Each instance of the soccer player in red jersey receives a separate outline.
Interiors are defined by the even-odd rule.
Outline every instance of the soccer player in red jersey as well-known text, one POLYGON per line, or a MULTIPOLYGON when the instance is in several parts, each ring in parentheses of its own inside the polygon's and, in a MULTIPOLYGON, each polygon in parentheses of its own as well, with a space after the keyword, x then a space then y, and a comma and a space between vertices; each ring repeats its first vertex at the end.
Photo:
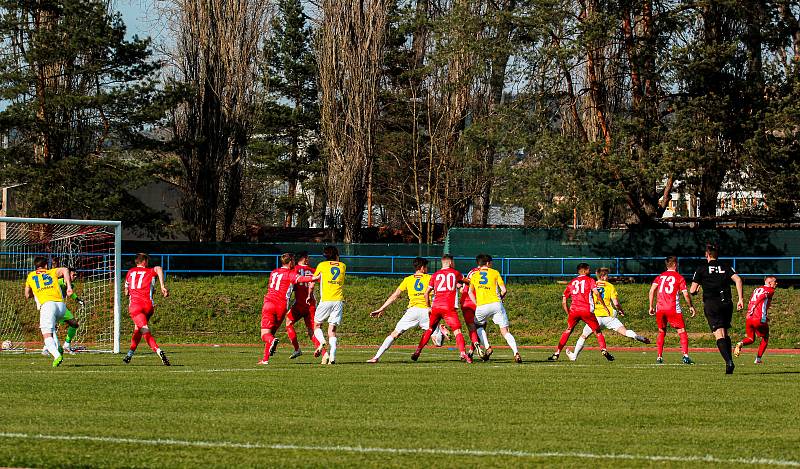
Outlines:
MULTIPOLYGON (((294 289, 294 293, 295 301, 288 313, 286 317, 286 332, 294 349, 290 359, 294 359, 302 355, 294 326, 298 321, 303 320, 307 329, 308 334, 314 344, 315 349, 319 349, 319 341, 314 336, 313 327, 314 315, 316 308, 316 301, 312 283, 298 283, 294 289)), ((313 276, 314 270, 309 264, 309 256, 307 252, 303 251, 296 254, 295 259, 296 263, 295 270, 298 276, 313 276)))
POLYGON ((492 351, 488 340, 488 336, 483 327, 480 327, 475 324, 475 311, 477 306, 469 295, 470 285, 470 280, 473 274, 481 269, 479 265, 470 270, 464 278, 465 282, 462 287, 461 300, 461 312, 469 332, 471 348, 468 354, 471 358, 477 352, 480 358, 491 356, 492 351), (479 346, 483 343, 483 349, 479 346))
POLYGON ((427 343, 434 329, 438 327, 439 322, 443 319, 452 330, 455 335, 456 342, 459 349, 460 357, 468 363, 472 363, 472 358, 466 352, 466 345, 461 330, 461 326, 456 308, 458 300, 458 286, 464 282, 462 274, 454 268, 455 264, 452 255, 444 254, 441 259, 442 268, 432 275, 425 293, 426 301, 431 308, 430 317, 431 328, 426 331, 419 346, 412 356, 412 360, 416 361, 422 349, 427 343), (435 296, 431 303, 431 294, 435 296))
POLYGON ((265 295, 262 309, 261 330, 261 336, 265 344, 263 358, 258 364, 267 365, 277 343, 274 333, 283 321, 287 313, 287 307, 288 301, 291 296, 294 285, 303 281, 311 281, 311 277, 299 276, 295 269, 293 253, 285 253, 280 256, 281 267, 274 270, 270 273, 267 293, 265 295))
POLYGON ((696 312, 689 294, 685 280, 677 271, 678 267, 677 256, 668 256, 665 261, 666 270, 653 281, 649 294, 649 314, 656 317, 659 333, 657 339, 657 364, 664 363, 662 357, 667 325, 671 326, 676 329, 679 335, 683 357, 683 363, 690 365, 694 363, 688 355, 688 336, 685 330, 685 325, 678 295, 682 293, 691 310, 691 316, 695 318, 696 312), (657 307, 653 307, 656 291, 658 292, 657 307))
MULTIPOLYGON (((587 263, 580 263, 577 267, 578 276, 568 283, 562 297, 562 308, 568 316, 568 327, 563 333, 556 350, 547 360, 553 361, 558 360, 561 351, 566 344, 577 323, 582 320, 594 331, 601 349, 602 354, 608 361, 613 361, 614 357, 607 351, 605 339, 598 321, 594 313, 594 297, 602 297, 596 286, 595 280, 589 276, 590 268, 587 263), (570 298, 572 300, 568 309, 567 302, 570 298)), ((601 307, 608 309, 605 303, 601 301, 601 307)), ((611 312, 607 311, 610 317, 611 312)))
POLYGON ((756 335, 762 338, 754 364, 762 364, 762 357, 768 345, 769 333, 769 327, 768 312, 777 284, 777 280, 775 276, 766 276, 764 285, 755 289, 752 294, 748 307, 746 319, 746 338, 736 344, 734 351, 736 358, 741 354, 741 347, 754 343, 756 335))
POLYGON ((160 358, 165 366, 171 366, 164 351, 160 349, 149 329, 148 322, 154 311, 154 304, 152 300, 152 294, 155 278, 158 278, 162 295, 166 298, 169 294, 164 282, 164 272, 160 266, 148 267, 149 255, 144 253, 138 253, 135 259, 136 266, 127 272, 125 284, 125 293, 129 298, 129 314, 135 325, 129 350, 123 360, 126 364, 130 362, 142 337, 150 347, 160 358))

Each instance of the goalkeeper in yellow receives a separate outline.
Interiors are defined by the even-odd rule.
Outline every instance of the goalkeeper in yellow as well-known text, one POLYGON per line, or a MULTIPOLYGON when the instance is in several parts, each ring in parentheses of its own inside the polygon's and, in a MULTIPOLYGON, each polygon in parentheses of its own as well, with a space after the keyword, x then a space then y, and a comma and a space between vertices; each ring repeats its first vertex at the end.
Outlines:
POLYGON ((48 261, 46 257, 37 256, 34 260, 35 270, 29 273, 26 280, 24 293, 26 298, 34 298, 39 306, 40 318, 40 328, 44 341, 45 348, 54 358, 52 366, 56 367, 60 365, 63 359, 58 343, 57 332, 57 322, 64 317, 66 310, 63 294, 58 281, 63 278, 66 286, 65 294, 73 295, 70 274, 67 268, 48 268, 48 261))

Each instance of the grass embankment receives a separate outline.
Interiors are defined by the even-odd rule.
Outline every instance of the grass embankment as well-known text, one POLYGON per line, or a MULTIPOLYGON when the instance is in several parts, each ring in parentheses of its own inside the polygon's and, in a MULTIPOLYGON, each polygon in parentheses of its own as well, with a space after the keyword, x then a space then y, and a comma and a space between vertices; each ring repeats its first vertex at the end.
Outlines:
MULTIPOLYGON (((266 277, 244 276, 190 278, 189 279, 169 278, 170 298, 155 297, 158 304, 152 323, 155 335, 161 342, 198 343, 256 343, 260 341, 258 332, 263 295, 266 289, 266 277)), ((566 323, 560 300, 564 286, 559 284, 510 284, 506 302, 512 331, 521 345, 555 344, 566 323)), ((400 282, 397 278, 372 278, 350 277, 346 286, 346 303, 344 320, 340 330, 344 344, 374 344, 391 331, 405 308, 407 302, 399 299, 380 319, 369 318, 368 313, 378 307, 400 282)), ((776 292, 771 310, 772 334, 770 347, 800 348, 800 292, 792 288, 781 288, 776 292)), ((654 318, 647 315, 648 284, 617 285, 626 314, 622 319, 626 326, 652 338, 657 331, 654 318)), ((698 307, 698 317, 692 318, 686 315, 687 328, 690 333, 691 346, 714 346, 713 341, 702 313, 702 299, 698 296, 693 299, 698 307)), ((744 312, 735 314, 733 335, 736 340, 744 333, 744 312)), ((612 346, 635 345, 639 344, 614 334, 607 334, 612 346)), ((399 343, 411 343, 418 340, 420 334, 409 331, 399 343)), ((677 334, 669 333, 667 346, 677 346, 677 334)), ((745 286, 745 297, 749 298, 754 286, 745 286)), ((123 322, 128 333, 130 322, 124 315, 123 322)), ((282 327, 278 338, 286 339, 282 327)), ((307 338, 301 333, 302 342, 308 343, 307 338)), ((493 343, 503 342, 495 335, 493 343)), ((490 335, 497 329, 490 324, 490 335)), ((590 339, 589 345, 595 345, 594 339, 590 339)))

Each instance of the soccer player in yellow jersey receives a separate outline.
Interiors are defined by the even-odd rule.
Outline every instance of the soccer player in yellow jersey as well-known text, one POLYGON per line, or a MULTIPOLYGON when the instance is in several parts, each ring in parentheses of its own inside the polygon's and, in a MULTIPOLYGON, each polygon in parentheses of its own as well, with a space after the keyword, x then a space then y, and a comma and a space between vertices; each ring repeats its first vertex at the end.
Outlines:
POLYGON ((370 313, 370 317, 380 317, 385 309, 404 293, 408 296, 409 302, 405 313, 397 323, 393 332, 387 336, 375 355, 367 363, 377 363, 382 355, 389 349, 394 341, 406 331, 416 326, 427 332, 430 328, 429 317, 430 310, 427 304, 425 292, 431 277, 427 272, 427 260, 417 256, 412 262, 415 273, 404 278, 396 290, 389 296, 381 307, 370 313))
POLYGON ((337 326, 341 323, 343 312, 343 286, 345 282, 346 265, 339 261, 339 252, 335 246, 326 246, 323 250, 323 255, 326 260, 318 264, 314 273, 312 282, 320 282, 320 301, 315 312, 314 325, 314 335, 320 344, 315 352, 315 357, 325 348, 325 339, 321 326, 323 322, 328 322, 328 349, 322 357, 322 364, 334 364, 338 342, 336 332, 337 326))
POLYGON ((35 270, 28 274, 26 281, 24 294, 27 299, 35 298, 40 308, 40 328, 44 341, 45 348, 55 358, 51 366, 56 367, 60 365, 63 359, 59 346, 57 335, 57 325, 59 320, 63 318, 66 312, 66 306, 58 280, 63 277, 66 287, 66 292, 68 296, 73 294, 71 279, 67 268, 54 268, 48 269, 48 262, 47 258, 39 256, 34 259, 35 270))
MULTIPOLYGON (((509 331, 509 323, 507 315, 502 303, 503 298, 507 292, 505 285, 498 271, 492 268, 492 256, 485 254, 479 254, 477 258, 479 269, 473 273, 470 279, 469 297, 476 303, 475 318, 475 326, 485 328, 489 317, 497 325, 513 353, 515 362, 522 363, 515 339, 509 331)), ((492 353, 491 346, 484 351, 483 359, 488 360, 492 353)))
MULTIPOLYGON (((596 270, 596 286, 599 296, 595 293, 594 300, 595 304, 605 303, 606 308, 594 308, 594 313, 597 319, 601 329, 615 330, 619 334, 643 343, 649 344, 650 340, 625 327, 617 317, 617 315, 624 316, 624 312, 618 298, 617 290, 609 280, 609 269, 604 266, 596 270)), ((593 334, 593 330, 589 325, 585 325, 581 335, 577 341, 574 348, 574 352, 566 351, 567 355, 571 361, 575 361, 579 355, 584 346, 586 339, 593 334)))

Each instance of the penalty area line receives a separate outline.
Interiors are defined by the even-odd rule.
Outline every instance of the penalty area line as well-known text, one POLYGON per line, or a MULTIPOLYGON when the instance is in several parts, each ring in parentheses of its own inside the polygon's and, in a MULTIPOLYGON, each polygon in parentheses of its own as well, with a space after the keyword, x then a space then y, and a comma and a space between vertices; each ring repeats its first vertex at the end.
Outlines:
POLYGON ((695 456, 646 455, 640 454, 572 452, 534 452, 510 450, 449 449, 443 448, 405 448, 346 446, 342 445, 332 446, 321 446, 282 444, 243 443, 220 441, 201 441, 166 439, 147 439, 77 435, 56 435, 0 432, 0 439, 18 439, 60 441, 82 441, 103 443, 210 448, 333 452, 347 453, 408 454, 489 457, 499 456, 529 459, 571 459, 622 460, 660 462, 703 462, 725 464, 749 464, 791 467, 800 467, 800 461, 765 458, 722 458, 711 455, 695 456))

